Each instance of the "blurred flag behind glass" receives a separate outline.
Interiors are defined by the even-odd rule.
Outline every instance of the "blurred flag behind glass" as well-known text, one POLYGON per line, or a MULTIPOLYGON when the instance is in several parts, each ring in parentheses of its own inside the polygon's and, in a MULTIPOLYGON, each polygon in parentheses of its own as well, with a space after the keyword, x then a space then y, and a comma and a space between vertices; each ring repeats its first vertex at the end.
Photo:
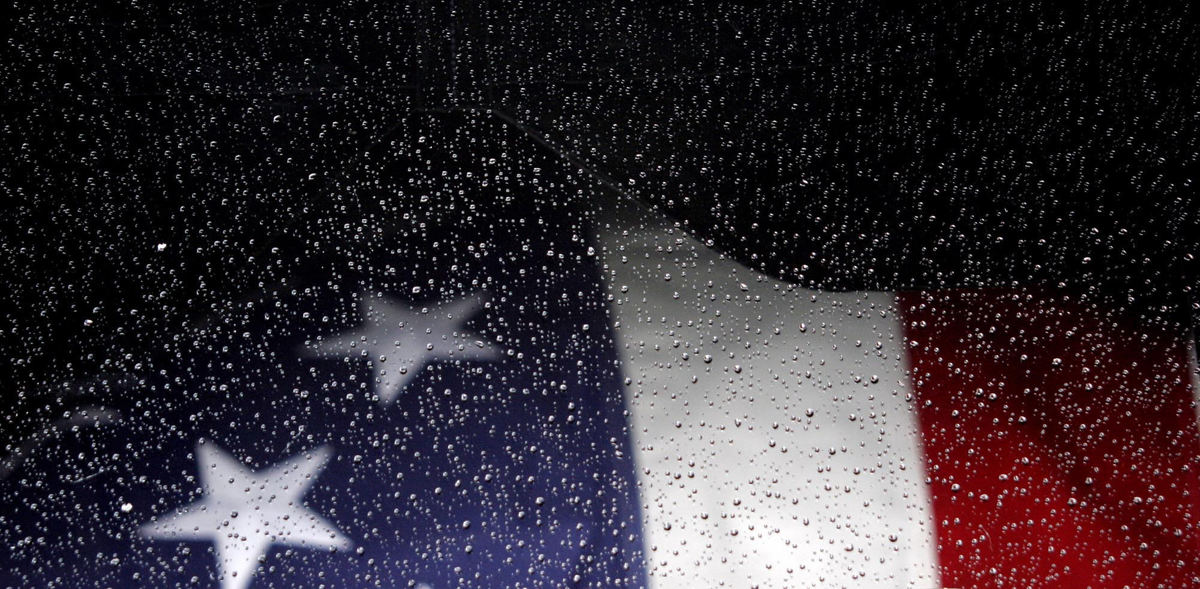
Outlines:
POLYGON ((1196 36, 1188 6, 1154 11, 1108 4, 1082 12, 1053 6, 889 7, 701 3, 672 8, 607 2, 547 7, 510 3, 293 3, 252 5, 19 4, 4 48, 3 190, 13 205, 0 222, 7 299, 0 362, 4 400, 0 582, 5 586, 778 586, 1181 586, 1197 583, 1195 358, 1191 324, 1196 300, 1195 104, 1196 36))

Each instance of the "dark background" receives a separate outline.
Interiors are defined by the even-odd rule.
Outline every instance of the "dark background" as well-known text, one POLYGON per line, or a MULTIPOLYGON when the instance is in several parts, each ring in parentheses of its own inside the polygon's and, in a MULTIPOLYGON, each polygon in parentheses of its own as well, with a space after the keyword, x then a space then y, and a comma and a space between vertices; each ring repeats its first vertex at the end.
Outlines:
MULTIPOLYGON (((365 158, 401 135, 445 142, 460 125, 494 125, 513 142, 532 141, 608 186, 674 217, 716 247, 770 274, 811 287, 895 289, 997 286, 1064 288, 1156 320, 1188 321, 1197 297, 1197 34, 1189 3, 1150 9, 1132 3, 1096 2, 1065 10, 1052 3, 731 3, 703 1, 677 4, 601 1, 575 5, 508 2, 119 2, 97 5, 19 0, 6 17, 1 52, 0 184, 5 204, 0 236, 5 298, 0 349, 0 396, 9 403, 60 382, 131 370, 150 340, 210 314, 216 306, 288 267, 268 263, 270 248, 348 233, 369 220, 355 213, 365 196, 353 188, 365 158)), ((6 435, 24 427, 29 412, 53 411, 42 401, 7 415, 6 435)))

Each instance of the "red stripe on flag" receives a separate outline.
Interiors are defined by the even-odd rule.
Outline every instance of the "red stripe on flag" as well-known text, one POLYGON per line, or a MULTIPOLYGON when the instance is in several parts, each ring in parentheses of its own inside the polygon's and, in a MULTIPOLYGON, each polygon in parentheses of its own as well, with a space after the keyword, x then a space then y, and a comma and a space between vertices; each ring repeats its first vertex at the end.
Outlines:
POLYGON ((956 291, 899 295, 932 497, 942 581, 948 587, 1179 587, 1200 585, 1200 478, 1200 440, 1190 386, 1189 349, 1183 334, 1112 315, 1061 296, 997 291, 956 291))

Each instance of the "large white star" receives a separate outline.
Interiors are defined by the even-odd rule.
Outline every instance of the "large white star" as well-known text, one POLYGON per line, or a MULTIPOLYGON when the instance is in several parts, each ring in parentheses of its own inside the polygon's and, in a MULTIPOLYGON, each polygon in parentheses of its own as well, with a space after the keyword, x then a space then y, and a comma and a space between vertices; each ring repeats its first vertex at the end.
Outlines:
POLYGON ((196 448, 197 466, 204 493, 203 498, 162 519, 145 524, 139 529, 142 535, 150 539, 212 541, 216 546, 222 589, 242 589, 248 586, 256 568, 273 543, 323 549, 348 549, 352 544, 338 529, 302 504, 303 497, 333 453, 326 447, 292 457, 284 462, 260 471, 251 471, 229 454, 210 443, 201 443, 196 448))
POLYGON ((364 294, 360 299, 360 308, 364 323, 362 327, 316 342, 312 351, 321 356, 357 354, 370 360, 376 385, 376 393, 384 405, 392 402, 428 363, 439 360, 496 360, 500 353, 490 344, 465 331, 465 323, 483 307, 487 297, 485 293, 476 294, 441 306, 416 308, 387 297, 364 294))

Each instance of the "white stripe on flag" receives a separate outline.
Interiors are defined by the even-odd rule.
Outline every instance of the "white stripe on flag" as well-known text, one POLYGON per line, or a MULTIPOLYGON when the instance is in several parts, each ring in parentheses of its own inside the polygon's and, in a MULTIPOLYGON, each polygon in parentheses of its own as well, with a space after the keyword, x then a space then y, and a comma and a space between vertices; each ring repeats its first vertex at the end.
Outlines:
POLYGON ((805 290, 767 278, 713 251, 657 217, 631 207, 600 222, 598 231, 624 374, 646 529, 647 559, 652 584, 659 587, 867 587, 938 586, 933 524, 914 409, 910 406, 902 333, 892 294, 873 292, 828 293, 805 290))

